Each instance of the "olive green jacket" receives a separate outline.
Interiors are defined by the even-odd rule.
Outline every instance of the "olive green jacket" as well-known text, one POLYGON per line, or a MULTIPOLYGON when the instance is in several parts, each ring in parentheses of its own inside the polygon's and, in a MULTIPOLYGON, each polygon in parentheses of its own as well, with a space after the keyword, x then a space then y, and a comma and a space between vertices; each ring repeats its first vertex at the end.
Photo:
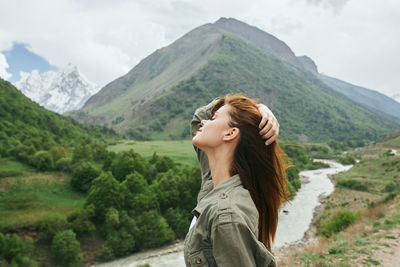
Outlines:
MULTIPOLYGON (((268 251, 262 242, 258 241, 258 211, 247 189, 243 187, 238 173, 220 184, 214 190, 207 155, 202 151, 194 146, 201 167, 202 177, 202 182, 200 191, 198 195, 198 205, 191 211, 197 218, 196 223, 190 229, 185 239, 184 250, 184 256, 185 262, 188 267, 196 266, 245 267, 260 266, 264 267, 268 266, 275 267, 276 263, 274 256, 268 251)), ((201 120, 211 118, 211 109, 218 98, 217 98, 207 105, 197 109, 191 122, 191 133, 193 137, 201 126, 201 120)))

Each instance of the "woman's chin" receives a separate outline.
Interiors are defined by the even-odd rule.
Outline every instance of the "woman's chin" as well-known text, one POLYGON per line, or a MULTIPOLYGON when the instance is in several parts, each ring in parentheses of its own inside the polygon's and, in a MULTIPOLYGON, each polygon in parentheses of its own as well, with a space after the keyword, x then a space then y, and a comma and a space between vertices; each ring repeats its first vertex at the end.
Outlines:
POLYGON ((196 146, 197 147, 201 146, 200 145, 198 138, 198 137, 196 134, 192 139, 192 144, 196 146))

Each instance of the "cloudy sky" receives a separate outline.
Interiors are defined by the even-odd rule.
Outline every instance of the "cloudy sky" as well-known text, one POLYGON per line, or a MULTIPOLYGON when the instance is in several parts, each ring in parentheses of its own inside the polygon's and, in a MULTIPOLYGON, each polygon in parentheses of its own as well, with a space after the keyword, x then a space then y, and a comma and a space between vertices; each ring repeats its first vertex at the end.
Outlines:
MULTIPOLYGON (((390 95, 400 92, 400 54, 398 50, 400 46, 400 0, 268 0, 162 0, 156 1, 140 0, 130 1, 116 0, 112 1, 102 0, 41 0, 35 1, 23 0, 0 0, 0 76, 11 80, 16 67, 9 64, 6 55, 15 49, 14 44, 24 44, 32 54, 39 56, 37 69, 45 71, 41 64, 47 61, 49 66, 62 67, 70 62, 77 66, 86 77, 102 86, 126 73, 141 60, 159 48, 166 46, 194 28, 207 23, 214 22, 221 17, 232 17, 257 27, 275 36, 288 44, 297 56, 307 55, 313 59, 322 73, 368 88, 390 95)), ((35 61, 29 63, 30 68, 34 68, 35 61)))

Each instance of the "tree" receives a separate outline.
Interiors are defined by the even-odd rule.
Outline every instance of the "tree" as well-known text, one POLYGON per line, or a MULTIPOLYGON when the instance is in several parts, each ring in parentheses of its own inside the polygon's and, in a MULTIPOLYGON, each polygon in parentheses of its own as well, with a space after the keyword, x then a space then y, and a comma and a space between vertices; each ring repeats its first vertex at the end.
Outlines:
POLYGON ((126 186, 130 193, 134 194, 141 193, 145 192, 148 186, 147 181, 145 180, 141 174, 136 171, 134 171, 134 172, 127 176, 125 180, 122 184, 122 186, 126 186))
POLYGON ((83 144, 76 145, 74 148, 72 159, 73 164, 74 163, 79 161, 80 160, 92 161, 93 159, 91 147, 89 145, 85 144, 81 143, 83 144))
POLYGON ((54 258, 61 266, 80 266, 83 261, 83 256, 80 251, 80 244, 76 237, 75 233, 71 230, 64 230, 66 231, 59 232, 53 239, 51 246, 51 251, 54 258))
POLYGON ((112 251, 111 255, 120 256, 126 255, 128 252, 132 252, 136 247, 139 230, 134 219, 128 216, 127 211, 122 211, 120 212, 114 208, 110 208, 106 215, 105 228, 104 226, 105 232, 106 240, 103 247, 108 254, 110 248, 112 251))
POLYGON ((180 203, 179 194, 179 190, 180 186, 177 179, 177 175, 172 169, 167 172, 158 174, 156 179, 151 186, 151 189, 157 197, 162 212, 166 210, 169 207, 177 207, 180 203))
POLYGON ((159 246, 165 243, 174 239, 175 238, 174 233, 168 225, 166 221, 158 212, 154 210, 150 210, 143 213, 138 217, 137 222, 139 228, 140 234, 140 241, 141 247, 145 248, 149 248, 159 246))
POLYGON ((85 161, 81 161, 76 163, 73 167, 71 183, 72 187, 79 191, 86 192, 88 191, 91 185, 93 179, 94 179, 100 175, 101 171, 97 169, 94 165, 89 162, 85 161))
POLYGON ((155 165, 158 172, 165 172, 175 167, 175 164, 172 159, 166 156, 162 156, 157 158, 156 163, 155 165))
POLYGON ((126 177, 129 174, 133 172, 136 168, 136 164, 135 159, 130 156, 130 155, 126 153, 123 153, 114 159, 114 160, 111 167, 112 171, 112 173, 117 180, 119 181, 123 181, 126 177))
POLYGON ((182 209, 178 208, 168 208, 165 213, 165 217, 168 223, 175 233, 176 237, 184 237, 187 233, 190 224, 190 220, 189 217, 190 213, 182 209))
POLYGON ((87 200, 85 206, 93 204, 95 208, 95 214, 98 219, 103 220, 108 209, 112 207, 119 209, 121 205, 120 183, 114 178, 110 171, 107 172, 103 172, 100 176, 93 180, 92 185, 89 191, 87 200))

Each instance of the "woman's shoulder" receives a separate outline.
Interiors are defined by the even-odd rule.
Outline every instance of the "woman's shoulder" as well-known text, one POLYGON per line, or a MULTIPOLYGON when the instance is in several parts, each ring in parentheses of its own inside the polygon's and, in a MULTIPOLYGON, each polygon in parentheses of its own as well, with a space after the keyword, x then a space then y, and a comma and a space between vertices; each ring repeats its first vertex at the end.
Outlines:
POLYGON ((222 224, 227 223, 234 223, 243 224, 250 228, 255 235, 258 236, 258 211, 254 203, 248 190, 241 185, 236 187, 226 192, 221 194, 218 199, 217 204, 213 208, 214 218, 215 220, 214 225, 222 224))

